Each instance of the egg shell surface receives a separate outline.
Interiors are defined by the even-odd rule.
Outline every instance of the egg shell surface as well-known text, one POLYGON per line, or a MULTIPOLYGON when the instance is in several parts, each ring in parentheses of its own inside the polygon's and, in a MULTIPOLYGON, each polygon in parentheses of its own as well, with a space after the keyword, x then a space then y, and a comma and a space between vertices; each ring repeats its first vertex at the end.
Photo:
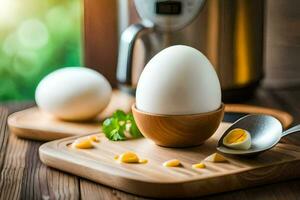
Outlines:
POLYGON ((43 78, 36 88, 35 97, 36 102, 39 108, 44 111, 60 119, 67 120, 88 120, 97 116, 108 104, 111 97, 112 89, 109 83, 104 76, 94 70, 83 67, 67 67, 55 71, 43 78))
POLYGON ((211 63, 201 52, 194 48, 183 45, 176 45, 167 48, 155 55, 146 65, 141 75, 137 86, 136 95, 136 105, 139 110, 149 113, 167 115, 180 115, 204 113, 216 110, 221 106, 221 86, 217 75, 211 63))

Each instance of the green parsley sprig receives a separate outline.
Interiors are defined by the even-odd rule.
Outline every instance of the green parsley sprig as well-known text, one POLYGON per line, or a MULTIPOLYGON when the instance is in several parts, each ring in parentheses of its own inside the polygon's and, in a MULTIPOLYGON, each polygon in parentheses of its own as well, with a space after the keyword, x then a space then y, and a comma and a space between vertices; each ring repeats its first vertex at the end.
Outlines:
POLYGON ((102 125, 102 129, 106 137, 110 140, 115 141, 119 141, 126 140, 127 138, 125 133, 129 133, 132 138, 137 138, 142 136, 142 135, 137 126, 135 122, 134 118, 132 114, 127 114, 123 111, 122 110, 118 110, 113 113, 112 117, 108 118, 104 121, 102 125))

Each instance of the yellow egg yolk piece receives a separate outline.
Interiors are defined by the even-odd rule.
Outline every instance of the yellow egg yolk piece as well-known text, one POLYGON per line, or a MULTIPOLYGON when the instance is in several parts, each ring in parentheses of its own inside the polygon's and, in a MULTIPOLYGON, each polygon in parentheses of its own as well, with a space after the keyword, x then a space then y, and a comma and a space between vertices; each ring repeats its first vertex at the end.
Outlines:
POLYGON ((238 129, 234 129, 229 132, 227 136, 225 141, 229 144, 238 143, 245 141, 247 137, 247 133, 244 129, 236 128, 238 129))
POLYGON ((141 159, 140 158, 139 163, 144 164, 145 164, 149 161, 145 159, 141 159))
POLYGON ((232 130, 224 137, 223 142, 224 145, 230 148, 240 150, 248 150, 251 146, 251 137, 250 133, 246 130, 238 128, 232 130))
POLYGON ((132 152, 126 152, 122 154, 119 156, 119 161, 126 163, 137 163, 139 162, 139 158, 138 158, 137 154, 136 154, 132 152))
POLYGON ((99 138, 95 135, 92 135, 88 137, 91 141, 98 143, 100 142, 99 138))
POLYGON ((139 159, 139 158, 136 153, 132 152, 126 152, 124 153, 119 156, 115 156, 115 159, 122 163, 137 163, 144 164, 148 162, 148 160, 144 159, 139 159))
POLYGON ((176 159, 171 159, 173 160, 169 160, 163 163, 163 166, 166 167, 179 167, 181 165, 180 161, 176 159))
POLYGON ((198 164, 193 164, 192 167, 197 169, 198 168, 202 168, 202 169, 206 168, 206 165, 203 163, 196 163, 198 164))
POLYGON ((83 138, 78 138, 80 139, 75 140, 72 145, 72 147, 74 147, 80 149, 89 149, 94 147, 91 140, 87 138, 81 139, 83 138))
POLYGON ((227 159, 222 155, 218 153, 215 153, 211 155, 204 159, 204 161, 215 162, 227 162, 227 159))
POLYGON ((79 138, 75 140, 72 144, 72 147, 80 149, 89 149, 94 147, 93 142, 99 143, 100 141, 98 137, 94 135, 86 137, 82 138, 79 138))

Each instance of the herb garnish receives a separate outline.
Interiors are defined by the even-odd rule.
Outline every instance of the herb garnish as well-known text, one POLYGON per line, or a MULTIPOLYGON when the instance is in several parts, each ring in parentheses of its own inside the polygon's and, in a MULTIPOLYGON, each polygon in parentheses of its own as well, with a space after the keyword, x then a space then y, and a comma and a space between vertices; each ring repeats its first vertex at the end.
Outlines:
POLYGON ((102 125, 102 129, 105 135, 109 140, 116 141, 120 141, 125 140, 127 139, 126 135, 130 135, 133 138, 137 138, 142 136, 142 135, 137 126, 135 122, 134 118, 132 114, 127 114, 123 111, 122 110, 118 110, 113 113, 112 117, 109 118, 104 121, 102 125))

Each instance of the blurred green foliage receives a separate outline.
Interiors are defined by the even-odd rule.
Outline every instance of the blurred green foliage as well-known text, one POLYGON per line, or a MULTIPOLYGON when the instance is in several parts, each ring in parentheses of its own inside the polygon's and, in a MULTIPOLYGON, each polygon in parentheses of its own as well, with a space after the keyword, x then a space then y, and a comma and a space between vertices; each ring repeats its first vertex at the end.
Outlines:
POLYGON ((0 101, 13 100, 33 99, 35 89, 39 81, 47 74, 56 69, 61 67, 81 65, 82 61, 81 43, 82 27, 82 5, 80 0, 1 0, 0 3, 0 101))

